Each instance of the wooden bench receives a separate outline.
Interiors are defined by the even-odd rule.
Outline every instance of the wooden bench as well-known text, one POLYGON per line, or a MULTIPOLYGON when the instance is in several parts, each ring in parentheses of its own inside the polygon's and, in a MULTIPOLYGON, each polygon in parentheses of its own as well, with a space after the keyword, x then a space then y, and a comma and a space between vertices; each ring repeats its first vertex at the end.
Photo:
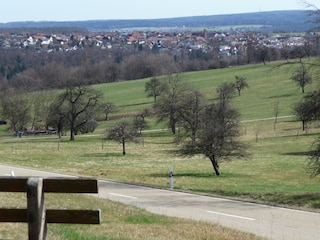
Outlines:
POLYGON ((47 238, 47 223, 81 224, 100 224, 100 210, 71 210, 49 209, 45 209, 44 198, 44 192, 49 193, 98 193, 98 184, 96 179, 84 178, 56 178, 12 177, 0 177, 0 192, 27 192, 27 209, 0 208, 0 222, 28 222, 28 230, 29 240, 42 240, 47 238))

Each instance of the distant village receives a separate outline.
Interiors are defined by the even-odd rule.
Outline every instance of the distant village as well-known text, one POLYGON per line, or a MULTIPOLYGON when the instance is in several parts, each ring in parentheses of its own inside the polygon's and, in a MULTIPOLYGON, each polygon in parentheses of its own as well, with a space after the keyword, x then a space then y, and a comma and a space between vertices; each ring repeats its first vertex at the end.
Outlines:
POLYGON ((237 55, 241 48, 248 45, 248 40, 253 45, 280 49, 285 48, 293 48, 299 46, 304 46, 312 38, 316 38, 315 34, 304 35, 280 34, 252 33, 235 31, 231 33, 227 32, 207 31, 209 30, 197 31, 165 32, 153 31, 145 31, 123 32, 119 31, 99 33, 89 33, 85 34, 79 33, 65 34, 45 34, 39 33, 35 34, 31 34, 26 31, 17 33, 13 32, 6 32, 3 28, 0 34, 0 48, 5 49, 31 49, 42 52, 65 51, 76 51, 88 47, 93 47, 102 49, 109 49, 124 48, 132 46, 137 46, 152 49, 156 48, 160 51, 170 51, 181 48, 186 48, 190 50, 201 50, 205 52, 212 48, 213 44, 218 42, 219 46, 220 55, 223 56, 237 55))

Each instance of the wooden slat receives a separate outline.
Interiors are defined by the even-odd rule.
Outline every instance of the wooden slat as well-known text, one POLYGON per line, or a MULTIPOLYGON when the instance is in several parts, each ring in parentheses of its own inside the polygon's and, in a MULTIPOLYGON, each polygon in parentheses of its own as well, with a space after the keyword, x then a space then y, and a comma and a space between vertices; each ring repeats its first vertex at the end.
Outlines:
POLYGON ((73 224, 100 224, 100 210, 54 210, 48 209, 47 212, 47 223, 54 223, 73 224))
MULTIPOLYGON (((101 214, 101 210, 68 210, 46 209, 46 217, 47 223, 75 224, 100 224, 101 214)), ((27 215, 27 209, 0 209, 0 222, 28 222, 27 215)))
POLYGON ((27 209, 9 209, 4 208, 0 209, 0 222, 27 222, 27 209))
POLYGON ((44 192, 59 193, 98 193, 98 184, 96 179, 80 178, 62 178, 58 179, 50 178, 46 178, 48 179, 44 179, 44 192))
POLYGON ((0 180, 0 192, 26 192, 27 190, 27 178, 15 177, 1 177, 0 180))
MULTIPOLYGON (((98 183, 96 179, 86 178, 43 178, 43 184, 44 192, 59 193, 98 193, 98 183)), ((26 188, 28 177, 0 177, 0 192, 26 192, 27 188, 26 188)))

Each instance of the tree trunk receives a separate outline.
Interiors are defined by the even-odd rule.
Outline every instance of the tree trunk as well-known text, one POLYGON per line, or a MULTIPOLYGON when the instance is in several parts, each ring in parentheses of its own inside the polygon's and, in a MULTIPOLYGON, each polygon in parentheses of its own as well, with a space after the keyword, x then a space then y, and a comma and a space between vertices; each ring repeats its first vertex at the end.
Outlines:
POLYGON ((74 141, 75 137, 75 133, 74 120, 70 122, 70 141, 74 141))
POLYGON ((71 129, 70 136, 70 141, 74 141, 75 137, 75 133, 73 129, 71 129))
POLYGON ((211 159, 210 160, 214 169, 216 176, 220 176, 220 174, 219 165, 214 156, 209 158, 211 159))
POLYGON ((126 155, 125 142, 124 138, 122 141, 123 153, 123 155, 126 155))
POLYGON ((74 125, 75 124, 71 123, 70 130, 70 141, 74 141, 75 137, 75 132, 74 125))
POLYGON ((174 124, 172 124, 171 127, 171 131, 175 136, 176 132, 176 129, 174 124))
POLYGON ((57 126, 57 131, 59 140, 62 136, 62 131, 63 127, 62 129, 62 124, 58 123, 57 126))

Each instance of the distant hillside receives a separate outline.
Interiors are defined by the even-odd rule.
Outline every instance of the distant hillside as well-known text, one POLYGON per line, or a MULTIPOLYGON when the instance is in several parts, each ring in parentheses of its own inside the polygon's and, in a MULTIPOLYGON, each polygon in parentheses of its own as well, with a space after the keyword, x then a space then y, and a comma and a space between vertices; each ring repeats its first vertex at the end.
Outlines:
POLYGON ((106 31, 133 28, 212 28, 224 26, 229 26, 235 28, 242 26, 250 27, 254 25, 262 30, 273 31, 299 32, 308 30, 314 27, 308 20, 308 11, 298 10, 291 11, 283 11, 261 12, 252 13, 234 14, 203 16, 184 17, 176 18, 129 20, 101 20, 79 21, 69 21, 63 22, 47 21, 35 22, 31 21, 25 22, 20 22, 0 23, 0 28, 32 28, 61 27, 69 27, 86 29, 90 31, 106 31))

